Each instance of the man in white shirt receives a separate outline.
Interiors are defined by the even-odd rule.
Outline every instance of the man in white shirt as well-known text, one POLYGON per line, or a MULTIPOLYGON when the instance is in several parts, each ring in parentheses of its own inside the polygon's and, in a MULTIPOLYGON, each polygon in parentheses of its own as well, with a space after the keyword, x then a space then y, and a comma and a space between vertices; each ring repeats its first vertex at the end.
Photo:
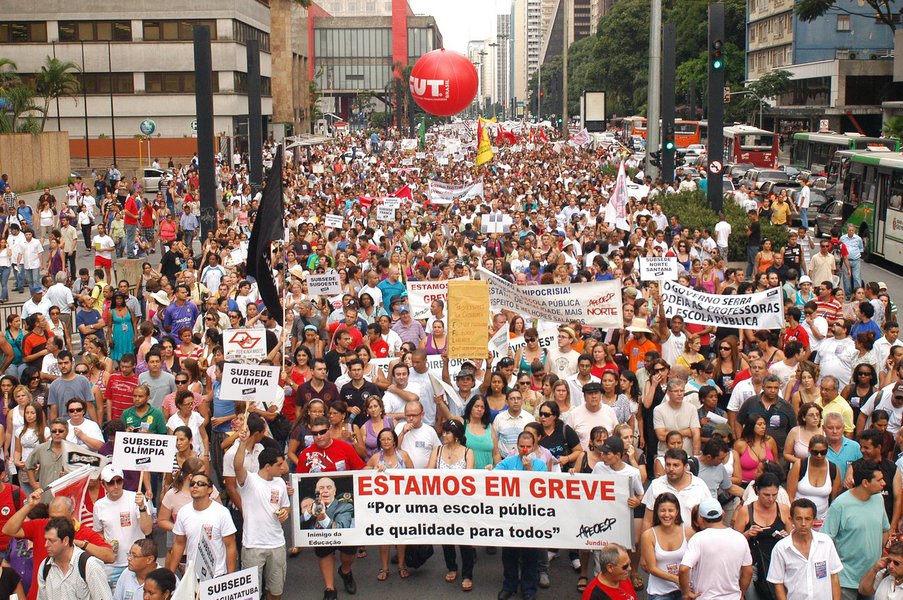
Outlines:
POLYGON ((25 240, 20 247, 22 255, 22 264, 25 270, 25 275, 32 293, 41 289, 41 277, 40 273, 43 262, 43 246, 40 241, 34 237, 34 232, 30 229, 26 229, 24 235, 25 240))
POLYGON ((826 338, 821 342, 815 362, 820 365, 820 376, 831 375, 837 378, 840 390, 849 383, 852 373, 852 362, 857 352, 854 342, 849 336, 849 328, 844 320, 834 322, 832 329, 834 334, 833 338, 826 338))
POLYGON ((24 290, 25 274, 23 260, 23 245, 25 241, 25 237, 20 228, 19 222, 11 222, 8 218, 7 223, 9 231, 7 239, 8 245, 12 252, 11 263, 15 270, 15 284, 13 291, 20 292, 24 290))
POLYGON ((391 375, 390 384, 386 389, 383 396, 383 402, 385 414, 388 418, 403 420, 405 413, 405 408, 408 403, 420 400, 420 388, 409 381, 410 369, 402 361, 393 366, 391 375))
POLYGON ((567 418, 567 422, 577 433, 584 451, 587 452, 589 448, 590 434, 593 428, 597 426, 603 426, 610 434, 618 424, 617 416, 613 408, 602 402, 602 387, 600 383, 590 382, 583 387, 584 405, 572 409, 567 418))
POLYGON ((559 327, 558 340, 558 344, 556 348, 550 348, 548 352, 546 364, 550 372, 556 375, 561 379, 565 379, 569 376, 577 373, 579 354, 576 350, 573 350, 573 344, 576 343, 576 334, 572 328, 565 326, 559 327))
POLYGON ((420 390, 419 399, 424 409, 424 424, 434 428, 436 423, 437 407, 438 403, 443 400, 444 392, 441 386, 429 372, 427 365, 427 353, 419 348, 412 353, 412 367, 409 372, 408 383, 420 390))
POLYGON ((665 315, 664 304, 659 293, 656 293, 655 299, 659 307, 659 311, 657 321, 659 337, 659 341, 662 349, 662 358, 672 367, 676 365, 678 359, 684 351, 687 339, 687 334, 684 329, 684 320, 682 316, 675 314, 669 321, 665 315))
POLYGON ((517 449, 517 438, 527 424, 535 421, 532 415, 522 410, 523 404, 523 397, 519 391, 515 390, 509 393, 507 401, 508 409, 499 413, 492 422, 491 427, 498 441, 496 446, 494 459, 495 465, 517 449))
POLYGON ((792 534, 777 542, 772 551, 767 580, 775 586, 775 592, 778 600, 841 600, 839 573, 843 567, 833 542, 829 536, 812 530, 817 511, 816 505, 809 498, 799 498, 792 503, 790 512, 793 525, 792 534))
POLYGON ((214 557, 214 577, 235 572, 237 560, 237 549, 235 541, 236 528, 229 512, 225 507, 211 499, 212 485, 211 477, 204 473, 198 473, 191 476, 188 488, 193 502, 179 509, 173 531, 175 538, 166 566, 170 570, 175 572, 182 557, 186 555, 191 559, 196 556, 202 535, 214 557))
POLYGON ((271 448, 264 449, 258 456, 258 469, 256 473, 250 472, 245 468, 245 459, 249 442, 248 428, 243 428, 233 464, 242 502, 242 513, 244 518, 242 548, 242 568, 257 567, 260 581, 266 585, 269 600, 279 600, 282 595, 287 569, 285 536, 281 525, 290 517, 290 504, 285 481, 281 477, 287 470, 284 458, 271 448))
POLYGON ((423 423, 424 412, 421 403, 415 400, 406 404, 404 411, 405 422, 397 425, 395 431, 398 436, 398 447, 407 452, 411 459, 415 468, 426 468, 433 449, 441 444, 435 430, 431 427, 425 427, 423 423))
POLYGON ((60 310, 60 317, 63 323, 71 330, 72 322, 72 312, 75 307, 75 302, 71 288, 67 285, 68 279, 66 272, 60 271, 54 277, 55 283, 47 289, 45 297, 51 305, 58 307, 60 310))
POLYGON ((592 364, 592 356, 587 354, 581 354, 578 359, 577 366, 578 370, 575 374, 568 376, 565 380, 568 384, 570 391, 571 406, 575 407, 583 405, 584 401, 583 387, 587 384, 591 382, 601 383, 601 379, 591 374, 592 364))
POLYGON ((697 598, 703 600, 741 600, 752 580, 753 571, 750 547, 745 537, 742 533, 726 527, 723 522, 723 510, 719 502, 713 498, 708 498, 699 503, 699 514, 702 530, 691 538, 681 561, 679 569, 679 577, 680 587, 684 598, 697 598))
POLYGON ((153 529, 153 521, 143 493, 127 491, 123 489, 124 478, 123 471, 108 464, 102 471, 101 478, 105 493, 105 497, 99 499, 94 503, 93 518, 93 529, 101 533, 113 549, 115 556, 114 561, 106 566, 110 587, 114 588, 122 572, 127 567, 128 561, 127 555, 133 543, 150 535, 153 529))
POLYGON ((696 506, 704 499, 713 499, 712 493, 705 481, 693 475, 688 468, 689 459, 687 453, 681 449, 670 449, 664 454, 665 474, 652 481, 643 498, 643 504, 646 508, 644 516, 644 530, 652 526, 653 512, 656 499, 661 493, 669 492, 675 495, 680 502, 681 515, 685 523, 690 523, 692 510, 696 506))
POLYGON ((115 250, 115 244, 112 238, 106 234, 106 228, 102 223, 97 225, 97 233, 92 239, 92 246, 95 251, 95 267, 104 269, 106 281, 110 282, 113 281, 112 274, 112 265, 113 253, 115 250))
POLYGON ((52 305, 50 301, 45 296, 42 290, 38 290, 32 291, 30 299, 23 304, 20 315, 23 321, 33 314, 43 314, 45 319, 49 319, 49 311, 52 305))
POLYGON ((891 347, 896 346, 903 346, 903 342, 898 339, 899 331, 899 325, 894 321, 886 321, 883 326, 884 335, 874 342, 873 349, 877 358, 878 369, 883 368, 889 356, 891 347))
POLYGON ((658 439, 658 454, 663 455, 667 449, 665 442, 670 431, 677 431, 683 436, 683 448, 689 455, 698 456, 700 448, 700 423, 697 409, 691 404, 684 402, 685 384, 683 380, 675 378, 669 381, 667 385, 668 400, 655 407, 653 414, 653 420, 655 432, 658 439))

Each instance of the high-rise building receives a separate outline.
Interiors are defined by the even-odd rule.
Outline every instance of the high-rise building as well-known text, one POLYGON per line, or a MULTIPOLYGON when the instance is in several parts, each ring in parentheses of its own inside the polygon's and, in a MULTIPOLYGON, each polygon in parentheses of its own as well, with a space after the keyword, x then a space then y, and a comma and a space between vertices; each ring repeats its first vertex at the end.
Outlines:
POLYGON ((478 90, 473 102, 475 110, 480 113, 484 113, 494 101, 495 95, 495 73, 496 69, 495 48, 491 46, 492 40, 473 40, 468 42, 467 55, 476 68, 478 75, 478 90))
POLYGON ((592 34, 591 17, 591 0, 542 0, 551 5, 552 9, 549 15, 549 20, 544 28, 539 62, 544 63, 551 58, 561 54, 563 45, 564 25, 564 14, 565 6, 568 10, 567 21, 567 41, 569 45, 592 34))
POLYGON ((495 96, 496 102, 500 102, 506 112, 509 108, 512 96, 510 86, 511 80, 510 76, 511 66, 510 62, 511 54, 511 14, 498 14, 497 18, 496 41, 496 63, 495 71, 496 91, 495 96))
POLYGON ((590 0, 590 35, 596 35, 599 25, 600 20, 607 15, 617 0, 590 0))
POLYGON ((337 17, 387 16, 391 16, 392 12, 392 0, 316 0, 316 4, 332 16, 337 17))
POLYGON ((513 94, 517 102, 522 102, 525 107, 530 94, 528 88, 531 77, 539 70, 540 63, 541 35, 541 6, 542 0, 514 0, 512 6, 513 20, 512 31, 513 41, 512 48, 513 76, 513 94))

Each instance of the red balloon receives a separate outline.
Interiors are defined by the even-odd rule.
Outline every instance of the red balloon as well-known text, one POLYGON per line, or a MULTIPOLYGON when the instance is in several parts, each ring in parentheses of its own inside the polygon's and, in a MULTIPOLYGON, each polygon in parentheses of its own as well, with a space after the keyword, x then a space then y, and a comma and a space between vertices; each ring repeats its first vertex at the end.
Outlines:
POLYGON ((468 107, 476 96, 478 85, 478 75, 476 69, 467 57, 457 52, 440 49, 422 55, 412 69, 409 84, 413 98, 418 105, 429 114, 440 116, 450 116, 460 113, 468 107))

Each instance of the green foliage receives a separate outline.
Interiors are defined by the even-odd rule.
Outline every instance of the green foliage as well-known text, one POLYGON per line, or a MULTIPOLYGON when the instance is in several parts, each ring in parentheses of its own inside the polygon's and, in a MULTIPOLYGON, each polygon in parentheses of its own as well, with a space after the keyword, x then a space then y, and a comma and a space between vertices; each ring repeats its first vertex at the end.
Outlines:
MULTIPOLYGON (((706 196, 702 191, 672 194, 656 198, 661 202, 664 212, 668 215, 677 215, 682 226, 694 229, 714 228, 719 219, 717 214, 708 205, 706 196)), ((724 200, 723 209, 726 219, 732 225, 732 234, 729 240, 728 261, 745 261, 747 244, 746 228, 750 219, 740 206, 728 197, 724 200)), ((786 231, 769 223, 761 222, 762 239, 771 239, 776 249, 786 244, 786 231)))
POLYGON ((6 104, 6 109, 0 112, 0 133, 37 133, 41 132, 40 121, 35 116, 43 111, 34 101, 35 96, 33 91, 25 85, 19 84, 0 90, 0 97, 6 104))
POLYGON ((67 97, 75 97, 79 90, 79 83, 74 74, 80 67, 71 61, 65 61, 47 56, 45 62, 35 79, 37 95, 44 98, 44 104, 40 124, 39 131, 44 131, 47 115, 49 111, 51 100, 67 97))
POLYGON ((882 130, 882 134, 887 137, 898 139, 903 139, 903 117, 890 117, 885 123, 882 130))
MULTIPOLYGON (((795 11, 802 21, 811 22, 831 12, 854 15, 871 16, 849 10, 845 6, 837 4, 837 0, 796 0, 795 11)), ((895 18, 897 10, 896 0, 858 0, 859 7, 867 6, 873 9, 875 19, 889 27, 892 32, 896 30, 895 18)))

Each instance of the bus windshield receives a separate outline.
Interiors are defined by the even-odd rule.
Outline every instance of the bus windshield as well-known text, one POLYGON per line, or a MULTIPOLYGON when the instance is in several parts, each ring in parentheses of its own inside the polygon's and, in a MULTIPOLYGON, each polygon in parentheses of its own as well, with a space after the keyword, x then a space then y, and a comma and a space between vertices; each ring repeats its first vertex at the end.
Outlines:
POLYGON ((773 147, 774 136, 770 134, 745 134, 739 136, 741 150, 771 150, 773 147))

